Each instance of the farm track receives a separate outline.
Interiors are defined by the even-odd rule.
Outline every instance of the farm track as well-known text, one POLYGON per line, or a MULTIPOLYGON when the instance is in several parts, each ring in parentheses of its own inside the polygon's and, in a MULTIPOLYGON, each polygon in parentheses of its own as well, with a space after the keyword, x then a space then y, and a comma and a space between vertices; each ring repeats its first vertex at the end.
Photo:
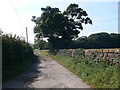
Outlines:
POLYGON ((90 86, 89 86, 84 82, 76 76, 70 72, 65 68, 61 65, 59 64, 55 61, 51 59, 50 58, 43 55, 36 50, 35 53, 38 56, 38 60, 25 72, 20 75, 9 81, 3 85, 3 88, 90 88, 90 86))

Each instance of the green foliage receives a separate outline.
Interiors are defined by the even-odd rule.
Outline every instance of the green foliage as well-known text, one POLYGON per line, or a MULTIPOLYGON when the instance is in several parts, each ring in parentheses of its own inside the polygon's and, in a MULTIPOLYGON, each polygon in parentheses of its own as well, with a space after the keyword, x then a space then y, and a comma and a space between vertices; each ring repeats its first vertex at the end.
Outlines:
POLYGON ((21 72, 25 70, 29 65, 31 65, 34 60, 34 56, 32 47, 28 44, 30 43, 26 43, 25 40, 20 37, 15 35, 13 36, 10 34, 3 34, 2 37, 2 61, 3 77, 3 82, 4 82, 13 77, 17 75, 21 72))
POLYGON ((119 84, 119 74, 118 72, 119 68, 115 66, 111 66, 99 61, 97 61, 87 60, 79 57, 78 59, 74 59, 74 58, 68 56, 54 55, 54 56, 49 54, 46 52, 42 53, 52 58, 58 62, 63 65, 75 74, 79 76, 81 78, 88 84, 93 88, 118 88, 119 84))
POLYGON ((73 49, 78 48, 82 48, 86 49, 90 48, 88 49, 93 49, 108 48, 120 48, 120 34, 115 33, 111 33, 109 34, 105 32, 100 32, 102 33, 97 33, 89 35, 88 37, 86 36, 79 37, 76 41, 75 39, 71 48, 75 48, 73 49))
POLYGON ((34 45, 33 45, 35 49, 40 49, 41 50, 50 48, 48 46, 48 43, 46 41, 42 40, 36 40, 34 45))
POLYGON ((88 40, 92 42, 90 43, 92 43, 96 46, 93 47, 97 46, 97 48, 104 48, 109 47, 110 42, 110 38, 108 33, 96 33, 98 34, 93 34, 88 37, 88 40))
POLYGON ((79 8, 77 4, 70 4, 66 10, 62 13, 61 12, 58 8, 52 8, 49 6, 48 6, 45 8, 41 8, 41 9, 43 12, 40 17, 36 18, 37 17, 33 16, 32 21, 35 22, 36 26, 35 24, 34 33, 36 34, 36 38, 38 39, 42 38, 46 38, 47 36, 49 45, 50 50, 54 50, 55 48, 55 50, 65 48, 70 48, 71 42, 72 44, 73 39, 77 38, 79 33, 80 33, 79 29, 83 30, 82 23, 88 24, 92 24, 92 22, 90 18, 86 16, 88 16, 88 14, 83 9, 79 8))
POLYGON ((87 24, 92 24, 92 21, 88 16, 87 12, 85 11, 81 8, 79 8, 78 4, 70 4, 67 8, 63 13, 64 15, 68 17, 70 21, 74 24, 75 29, 79 29, 83 30, 82 23, 87 24))

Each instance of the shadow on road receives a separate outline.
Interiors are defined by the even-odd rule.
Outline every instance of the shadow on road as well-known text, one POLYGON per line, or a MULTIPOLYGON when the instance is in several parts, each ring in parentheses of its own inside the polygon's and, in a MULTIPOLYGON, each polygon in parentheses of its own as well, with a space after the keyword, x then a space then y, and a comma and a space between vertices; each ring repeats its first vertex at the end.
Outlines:
POLYGON ((41 77, 39 76, 43 76, 42 75, 41 69, 46 67, 41 67, 40 65, 41 61, 41 57, 37 55, 35 55, 36 57, 36 61, 35 62, 29 69, 18 76, 14 78, 11 80, 10 80, 4 84, 3 85, 3 89, 6 88, 29 88, 29 85, 37 79, 35 78, 41 77))

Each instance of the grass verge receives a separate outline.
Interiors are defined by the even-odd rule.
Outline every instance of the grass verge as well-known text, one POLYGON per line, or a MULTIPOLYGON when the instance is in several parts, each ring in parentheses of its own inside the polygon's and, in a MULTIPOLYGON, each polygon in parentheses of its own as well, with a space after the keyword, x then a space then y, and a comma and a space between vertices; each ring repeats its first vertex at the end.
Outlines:
POLYGON ((118 82, 119 82, 118 76, 119 78, 118 69, 119 71, 118 67, 114 66, 110 66, 105 64, 106 63, 100 62, 91 62, 91 60, 85 60, 78 58, 80 59, 76 59, 76 60, 71 57, 58 55, 51 55, 44 51, 41 51, 39 52, 47 56, 48 56, 53 59, 57 61, 57 62, 61 64, 79 77, 89 85, 93 88, 118 88, 119 84, 118 82))

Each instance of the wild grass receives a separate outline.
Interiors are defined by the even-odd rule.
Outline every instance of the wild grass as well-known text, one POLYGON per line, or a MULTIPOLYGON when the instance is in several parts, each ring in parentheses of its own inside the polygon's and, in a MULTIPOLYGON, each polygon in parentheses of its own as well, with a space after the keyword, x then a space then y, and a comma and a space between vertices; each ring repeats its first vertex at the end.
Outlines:
POLYGON ((71 57, 67 56, 55 55, 51 55, 46 52, 42 51, 40 51, 41 53, 50 57, 58 62, 75 74, 79 77, 89 85, 93 88, 118 88, 119 84, 119 80, 118 78, 119 76, 118 69, 119 71, 118 67, 114 66, 107 65, 103 62, 93 62, 90 60, 86 60, 79 58, 80 59, 75 59, 71 57))

